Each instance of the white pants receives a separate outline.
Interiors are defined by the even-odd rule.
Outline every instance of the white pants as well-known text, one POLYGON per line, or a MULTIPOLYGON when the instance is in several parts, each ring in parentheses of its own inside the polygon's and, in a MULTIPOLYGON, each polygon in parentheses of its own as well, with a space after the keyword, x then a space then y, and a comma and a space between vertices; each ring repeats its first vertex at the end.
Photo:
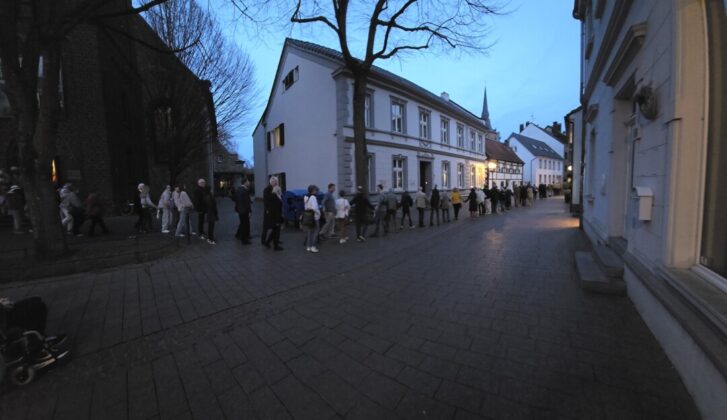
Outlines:
POLYGON ((63 227, 66 228, 67 232, 72 232, 74 219, 69 210, 64 208, 60 208, 61 216, 62 220, 61 221, 63 227))
POLYGON ((161 226, 161 230, 164 231, 168 231, 170 226, 169 226, 172 220, 172 212, 171 208, 165 208, 160 208, 161 213, 162 211, 161 226))

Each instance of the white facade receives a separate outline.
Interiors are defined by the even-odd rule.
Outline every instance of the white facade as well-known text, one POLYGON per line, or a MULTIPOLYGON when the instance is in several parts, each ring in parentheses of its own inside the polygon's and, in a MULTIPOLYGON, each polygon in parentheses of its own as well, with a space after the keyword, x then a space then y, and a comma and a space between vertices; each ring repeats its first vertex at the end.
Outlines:
POLYGON ((585 150, 583 188, 583 228, 592 241, 610 244, 624 252, 625 276, 629 296, 675 366, 705 419, 723 419, 727 410, 727 224, 727 201, 722 184, 727 166, 727 118, 727 17, 725 0, 689 0, 599 1, 575 0, 574 16, 582 21, 582 92, 583 120, 582 143, 585 150))
POLYGON ((480 119, 449 100, 447 95, 437 96, 382 70, 376 70, 370 79, 367 103, 367 150, 370 157, 370 180, 355 181, 353 130, 353 80, 349 77, 335 51, 314 44, 288 39, 285 43, 272 93, 265 112, 253 135, 255 158, 256 191, 261 191, 270 175, 283 175, 286 189, 305 188, 311 183, 322 187, 331 182, 351 193, 357 185, 368 184, 371 192, 378 183, 389 189, 414 191, 421 185, 428 191, 435 185, 444 190, 456 187, 464 188, 485 183, 485 138, 491 132, 480 119), (280 132, 284 132, 282 146, 279 140, 280 132))
POLYGON ((563 169, 564 162, 553 149, 543 143, 533 139, 529 139, 524 136, 513 133, 507 138, 506 142, 524 163, 523 166, 523 181, 532 185, 537 186, 541 184, 550 185, 557 185, 563 182, 563 169), (529 144, 534 142, 539 149, 534 149, 525 144, 526 140, 529 144))
POLYGON ((520 133, 521 135, 541 141, 545 143, 560 155, 561 159, 565 157, 566 145, 554 137, 544 129, 531 122, 528 122, 520 133))

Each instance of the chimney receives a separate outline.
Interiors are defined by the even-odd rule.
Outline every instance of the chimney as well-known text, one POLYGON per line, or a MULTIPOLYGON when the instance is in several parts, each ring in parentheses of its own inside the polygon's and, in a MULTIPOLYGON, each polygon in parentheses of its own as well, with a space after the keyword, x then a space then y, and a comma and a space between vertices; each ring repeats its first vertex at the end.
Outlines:
POLYGON ((519 132, 522 133, 524 129, 524 124, 520 124, 519 127, 519 132))
POLYGON ((450 101, 450 98, 448 93, 446 92, 442 92, 440 96, 441 96, 442 99, 446 101, 450 101))
POLYGON ((552 130, 554 134, 561 134, 561 125, 559 122, 555 121, 554 121, 552 126, 552 130))

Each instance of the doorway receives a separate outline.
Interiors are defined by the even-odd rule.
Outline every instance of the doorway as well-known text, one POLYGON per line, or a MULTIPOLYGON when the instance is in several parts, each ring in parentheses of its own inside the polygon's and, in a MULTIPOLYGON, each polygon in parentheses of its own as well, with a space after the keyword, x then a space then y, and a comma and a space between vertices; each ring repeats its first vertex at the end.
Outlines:
POLYGON ((419 161, 419 185, 426 194, 430 193, 432 186, 432 163, 429 161, 419 161))

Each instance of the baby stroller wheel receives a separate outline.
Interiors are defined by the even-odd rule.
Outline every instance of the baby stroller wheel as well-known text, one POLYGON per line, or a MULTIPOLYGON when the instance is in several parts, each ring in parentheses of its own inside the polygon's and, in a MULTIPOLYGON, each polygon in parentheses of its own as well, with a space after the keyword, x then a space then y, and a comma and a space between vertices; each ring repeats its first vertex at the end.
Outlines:
POLYGON ((17 386, 23 386, 28 384, 32 382, 35 376, 35 369, 27 365, 21 365, 12 369, 10 373, 10 379, 13 384, 17 386))

